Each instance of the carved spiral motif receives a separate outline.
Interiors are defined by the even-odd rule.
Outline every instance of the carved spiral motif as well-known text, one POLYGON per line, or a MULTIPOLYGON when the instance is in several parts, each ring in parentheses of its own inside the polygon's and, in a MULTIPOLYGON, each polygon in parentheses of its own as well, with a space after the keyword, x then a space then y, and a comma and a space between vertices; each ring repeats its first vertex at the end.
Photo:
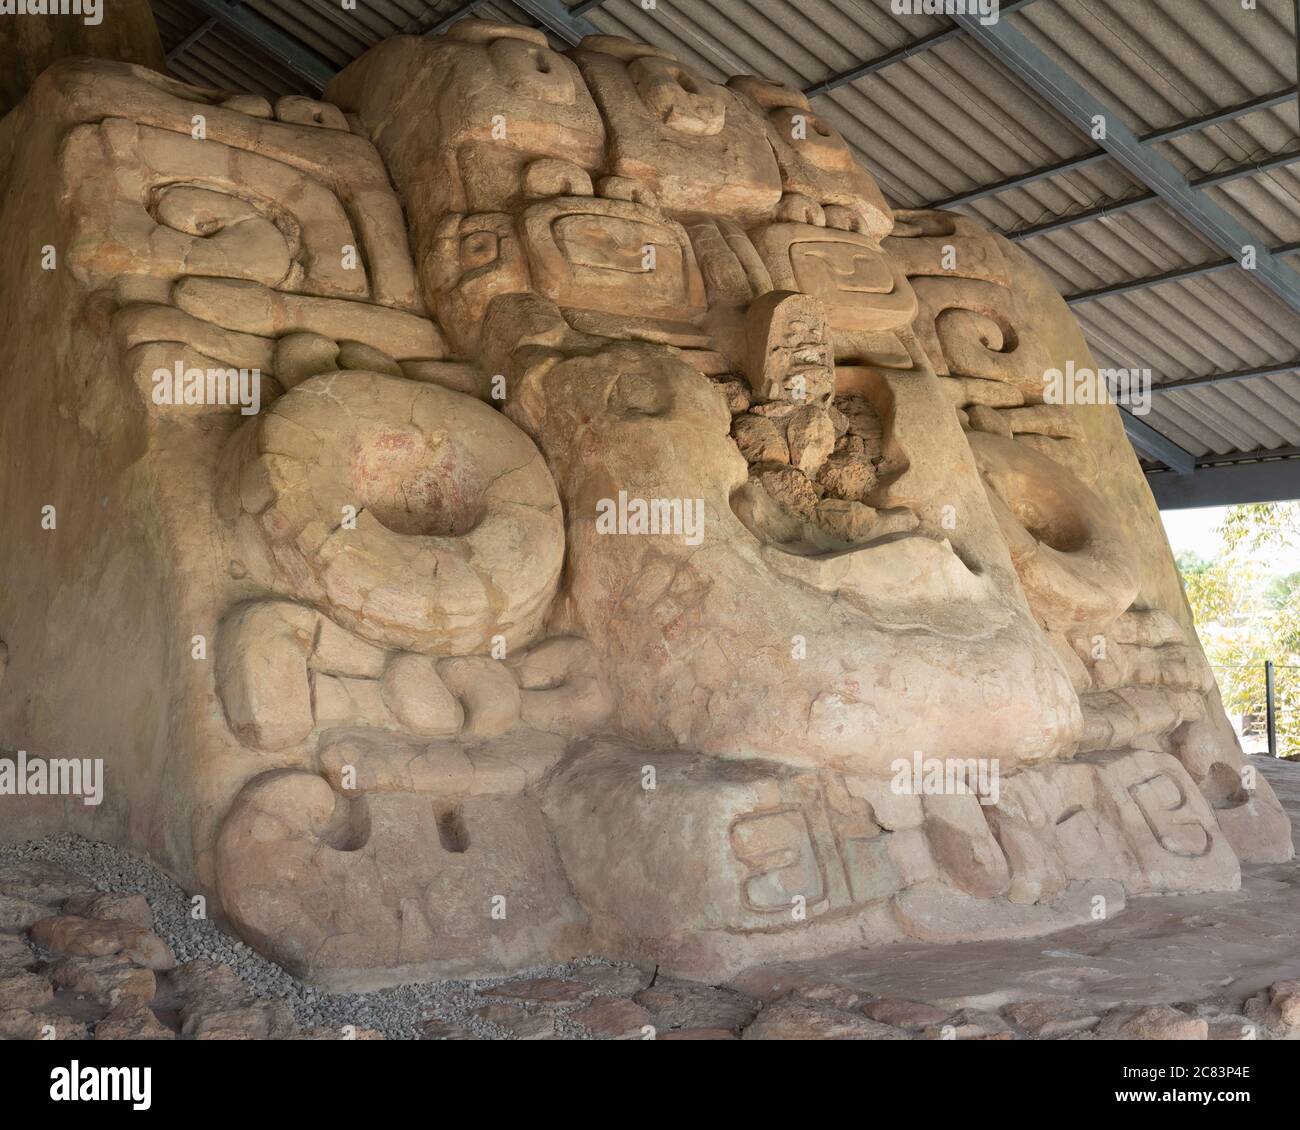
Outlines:
POLYGON ((466 654, 487 649, 497 633, 513 646, 533 636, 556 588, 565 550, 561 510, 553 480, 534 444, 500 413, 474 398, 437 386, 354 370, 317 376, 294 388, 236 438, 241 509, 252 516, 270 555, 276 588, 316 605, 342 625, 375 643, 431 654, 466 654))

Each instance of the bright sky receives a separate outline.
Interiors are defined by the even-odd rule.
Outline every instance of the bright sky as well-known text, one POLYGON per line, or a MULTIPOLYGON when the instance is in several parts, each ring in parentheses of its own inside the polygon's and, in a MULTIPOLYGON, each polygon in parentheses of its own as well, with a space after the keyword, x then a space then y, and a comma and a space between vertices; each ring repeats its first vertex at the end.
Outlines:
MULTIPOLYGON (((1162 511, 1161 516, 1171 545, 1175 554, 1185 550, 1192 550, 1208 561, 1221 551, 1222 545, 1217 529, 1223 520, 1228 507, 1208 507, 1208 508, 1162 511)), ((1286 574, 1300 570, 1300 545, 1294 544, 1287 549, 1270 549, 1261 563, 1269 573, 1286 574)))

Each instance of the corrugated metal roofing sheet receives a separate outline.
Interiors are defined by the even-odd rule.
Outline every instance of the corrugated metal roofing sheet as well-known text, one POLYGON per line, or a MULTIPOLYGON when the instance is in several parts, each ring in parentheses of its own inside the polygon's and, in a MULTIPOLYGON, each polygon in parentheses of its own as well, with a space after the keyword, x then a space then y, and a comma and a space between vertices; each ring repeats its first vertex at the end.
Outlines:
MULTIPOLYGON (((959 35, 817 97, 818 109, 845 135, 895 206, 919 206, 1093 151, 1096 145, 973 42, 959 35)), ((1235 0, 1038 0, 1004 16, 1141 133, 1159 129, 1296 84, 1295 32, 1289 0, 1261 0, 1250 10, 1235 0)), ((653 0, 608 0, 584 14, 599 29, 661 45, 711 78, 753 72, 804 88, 953 25, 945 16, 894 15, 890 0, 653 0)), ((1300 317, 1237 268, 1077 304, 1074 308, 1100 363, 1152 368, 1158 382, 1300 360, 1300 317)), ((1294 101, 1159 143, 1159 151, 1191 177, 1296 150, 1296 161, 1205 190, 1269 246, 1300 240, 1300 145, 1294 101)), ((1224 257, 1160 202, 1025 238, 1021 245, 1067 294, 1224 257)), ((1197 456, 1300 445, 1300 375, 1291 373, 1158 394, 1148 422, 1197 456)), ((361 0, 349 11, 336 0, 246 0, 249 8, 339 67, 387 35, 421 32, 464 6, 464 0, 361 0)), ((957 207, 1008 233, 1065 214, 1140 195, 1146 188, 1116 162, 1104 159, 957 207)), ((293 71, 217 26, 172 58, 173 72, 188 81, 265 94, 311 91, 293 71)), ((167 49, 173 50, 206 19, 184 0, 152 0, 167 49)), ((507 0, 477 6, 477 15, 534 22, 507 0)))

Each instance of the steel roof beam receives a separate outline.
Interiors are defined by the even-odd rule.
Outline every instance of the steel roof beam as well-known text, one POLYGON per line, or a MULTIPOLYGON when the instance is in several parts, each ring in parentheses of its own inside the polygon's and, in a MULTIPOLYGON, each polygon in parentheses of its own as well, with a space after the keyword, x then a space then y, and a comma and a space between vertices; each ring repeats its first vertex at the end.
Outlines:
MULTIPOLYGON (((1150 288, 1169 282, 1201 277, 1240 267, 1239 261, 1231 259, 1220 259, 1204 263, 1169 270, 1073 293, 1063 296, 1068 305, 1075 305, 1104 298, 1150 288)), ((1290 254, 1300 250, 1300 240, 1274 246, 1271 250, 1274 255, 1290 254)))
MULTIPOLYGON (((1045 165, 991 184, 951 195, 924 207, 931 208, 945 208, 967 203, 993 194, 1028 185, 1049 177, 1085 168, 1110 157, 1105 149, 1095 149, 1086 153, 1045 165)), ((1139 135, 1139 139, 1144 145, 1168 140, 1255 112, 1273 107, 1297 97, 1295 88, 1287 88, 1268 95, 1258 97, 1163 128, 1139 135)), ((1262 170, 1255 165, 1246 164, 1236 167, 1221 179, 1228 180, 1262 170)), ((1270 168, 1274 159, 1270 158, 1264 163, 1270 168)), ((1300 160, 1299 153, 1292 159, 1300 160)), ((1279 159, 1275 163, 1287 163, 1279 159)))
POLYGON ((236 3, 229 3, 224 0, 187 0, 191 5, 207 16, 239 33, 243 38, 280 62, 319 90, 337 73, 337 68, 329 62, 269 21, 236 3))
POLYGON ((523 10, 540 24, 546 30, 572 46, 576 46, 585 36, 601 34, 600 29, 581 15, 576 15, 558 0, 510 0, 513 4, 523 10))
MULTIPOLYGON (((827 94, 838 87, 875 73, 893 64, 922 53, 941 44, 962 36, 962 29, 958 26, 952 26, 923 37, 870 60, 864 61, 805 88, 802 92, 809 98, 827 94)), ((1003 17, 1035 0, 1005 0, 1000 6, 1000 16, 1003 17)))
POLYGON ((1156 393, 1170 392, 1188 388, 1219 385, 1264 377, 1281 376, 1300 370, 1300 359, 1284 362, 1267 364, 1250 368, 1171 380, 1153 384, 1152 391, 1156 393))
POLYGON ((1238 261, 1230 259, 1221 259, 1205 263, 1169 270, 1155 274, 1090 289, 1063 296, 1068 305, 1076 305, 1106 297, 1133 292, 1157 286, 1167 282, 1178 281, 1207 275, 1238 266, 1238 261))
POLYGON ((1256 112, 1272 108, 1296 98, 1297 92, 1295 85, 1250 99, 1232 106, 1209 112, 1173 125, 1144 133, 1138 139, 1145 144, 1152 144, 1169 140, 1256 112))
POLYGON ((440 35, 461 19, 471 15, 485 4, 488 0, 469 0, 471 1, 438 21, 422 33, 425 36, 431 36, 440 35))
POLYGON ((1054 216, 1026 227, 1002 233, 1009 241, 1018 242, 1034 236, 1065 229, 1090 220, 1119 215, 1134 208, 1151 203, 1159 199, 1157 193, 1149 190, 1128 198, 1103 203, 1075 212, 1054 216))
POLYGON ((1141 183, 1145 184, 1195 231, 1232 258, 1241 255, 1244 247, 1256 247, 1254 277, 1294 310, 1300 313, 1300 274, 1259 244, 1258 238, 1219 205, 1195 189, 1171 162, 1144 144, 1112 109, 1094 96, 1006 19, 992 25, 980 24, 978 17, 958 14, 952 18, 999 61, 1017 75, 1083 132, 1090 133, 1096 116, 1105 121, 1105 137, 1098 139, 1103 147, 1141 183))
MULTIPOLYGON (((1019 241, 1029 237, 1067 228, 1086 221, 1124 212, 1134 207, 1160 199, 1160 194, 1151 189, 1127 198, 1110 201, 1075 212, 1062 214, 1024 228, 1002 233, 1010 240, 1019 241)), ((1259 161, 1232 166, 1224 170, 1202 174, 1185 183, 1195 189, 1214 187, 1278 167, 1300 162, 1300 149, 1271 155, 1259 161)), ((959 197, 924 206, 928 208, 947 207, 966 202, 959 197)), ((1017 185, 1004 183, 994 188, 1000 191, 1017 185)), ((970 196, 977 198, 988 193, 977 190, 970 196)), ((1049 169, 1045 175, 1053 175, 1049 169)))
POLYGON ((1191 475, 1195 467, 1195 456, 1124 408, 1119 408, 1125 430, 1132 444, 1138 451, 1158 460, 1180 475, 1191 475))
POLYGON ((1219 171, 1212 171, 1197 175, 1189 179, 1188 183, 1192 188, 1202 189, 1216 186, 1300 161, 1300 150, 1293 149, 1269 155, 1260 160, 1238 164, 1219 171))
MULTIPOLYGON (((543 3, 536 6, 547 10, 547 18, 557 21, 569 20, 567 25, 571 33, 599 34, 599 30, 587 21, 580 19, 585 13, 601 6, 606 0, 584 0, 568 10, 558 3, 543 3), (584 30, 584 25, 592 30, 584 30)), ((472 14, 485 4, 488 0, 471 0, 464 5, 437 22, 422 33, 425 37, 440 35, 458 21, 472 14)), ((520 8, 527 11, 546 26, 542 17, 530 11, 528 4, 515 4, 520 8)), ((547 28, 571 43, 576 43, 554 27, 547 28)))
POLYGON ((1263 461, 1300 459, 1300 446, 1286 446, 1279 448, 1232 452, 1221 455, 1213 453, 1197 457, 1196 463, 1198 468, 1209 468, 1239 465, 1263 461))
POLYGON ((1109 154, 1101 149, 1081 156, 1068 158, 970 190, 954 194, 922 207, 929 209, 941 209, 969 203, 1002 192, 1027 186, 1049 177, 1075 171, 1092 165, 1109 158, 1109 154))
POLYGON ((209 17, 199 26, 183 38, 176 46, 166 53, 167 62, 171 62, 181 55, 217 25, 217 20, 209 17))
MULTIPOLYGON (((1148 190, 1129 197, 1107 202, 1078 211, 1060 215, 1024 228, 1002 233, 1009 239, 1017 242, 1029 237, 1067 228, 1086 221, 1119 214, 1134 207, 1161 199, 1161 194, 1153 190, 1148 190)), ((1216 186, 1285 165, 1300 162, 1300 149, 1272 155, 1260 161, 1236 165, 1221 171, 1202 174, 1184 183, 1191 189, 1201 189, 1216 186)), ((981 190, 976 190, 965 198, 955 197, 925 207, 930 208, 947 207, 989 194, 981 190)), ((993 191, 1003 191, 1009 187, 1019 187, 1015 183, 1004 182, 993 187, 993 191)), ((1062 170, 1040 169, 1046 176, 1062 170)))
POLYGON ((1156 471, 1147 473, 1147 480, 1160 510, 1180 509, 1259 502, 1287 501, 1300 497, 1300 449, 1290 448, 1273 451, 1243 452, 1243 458, 1217 462, 1198 459, 1196 473, 1188 476, 1156 471))

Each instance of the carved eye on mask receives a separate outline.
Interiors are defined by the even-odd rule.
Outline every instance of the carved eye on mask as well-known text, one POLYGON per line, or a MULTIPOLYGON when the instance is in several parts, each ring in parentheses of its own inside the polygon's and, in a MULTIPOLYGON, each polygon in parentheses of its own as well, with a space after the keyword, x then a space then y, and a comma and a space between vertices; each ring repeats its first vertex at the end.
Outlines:
POLYGON ((854 159, 841 135, 831 126, 811 110, 803 110, 797 107, 781 107, 770 112, 769 119, 781 136, 792 143, 799 153, 819 168, 830 170, 846 170, 853 167, 854 159))
POLYGON ((721 89, 677 62, 657 57, 643 57, 635 60, 629 65, 629 72, 646 106, 671 129, 694 136, 709 136, 719 133, 725 124, 726 105, 721 89))
POLYGON ((576 94, 573 78, 562 57, 550 49, 513 38, 503 38, 492 43, 489 50, 495 68, 506 83, 524 96, 554 105, 571 105, 575 102, 576 94))
POLYGON ((499 258, 500 244, 499 236, 491 231, 476 231, 463 236, 460 245, 460 262, 462 270, 468 271, 487 266, 499 258))

